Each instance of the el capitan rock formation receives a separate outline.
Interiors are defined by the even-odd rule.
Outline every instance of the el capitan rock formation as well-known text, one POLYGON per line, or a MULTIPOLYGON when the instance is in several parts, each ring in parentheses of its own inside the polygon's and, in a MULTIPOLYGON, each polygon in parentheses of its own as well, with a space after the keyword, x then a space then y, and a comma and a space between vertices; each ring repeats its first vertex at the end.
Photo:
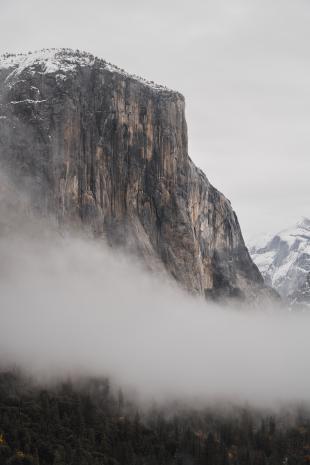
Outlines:
POLYGON ((253 263, 245 246, 237 218, 228 200, 210 184, 205 175, 196 167, 188 156, 187 131, 184 109, 184 97, 178 93, 133 76, 89 54, 64 49, 43 51, 22 55, 4 55, 0 59, 0 160, 19 184, 31 191, 34 206, 42 213, 55 213, 61 222, 90 225, 96 235, 103 235, 110 243, 131 244, 146 260, 153 259, 162 264, 175 279, 191 292, 214 296, 220 295, 252 297, 269 292, 257 268, 253 263))

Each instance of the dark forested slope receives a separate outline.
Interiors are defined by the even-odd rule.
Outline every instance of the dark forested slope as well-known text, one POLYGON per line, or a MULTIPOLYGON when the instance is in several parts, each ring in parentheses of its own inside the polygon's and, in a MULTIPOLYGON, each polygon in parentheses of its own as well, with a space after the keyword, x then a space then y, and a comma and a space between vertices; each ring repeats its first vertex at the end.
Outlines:
POLYGON ((275 416, 255 410, 231 407, 230 411, 205 409, 195 410, 175 405, 163 410, 154 406, 147 412, 141 411, 120 392, 113 394, 107 379, 90 379, 82 381, 61 383, 49 388, 36 387, 17 373, 1 372, 0 377, 0 465, 281 465, 302 465, 310 462, 310 417, 303 409, 303 414, 282 413, 275 416))

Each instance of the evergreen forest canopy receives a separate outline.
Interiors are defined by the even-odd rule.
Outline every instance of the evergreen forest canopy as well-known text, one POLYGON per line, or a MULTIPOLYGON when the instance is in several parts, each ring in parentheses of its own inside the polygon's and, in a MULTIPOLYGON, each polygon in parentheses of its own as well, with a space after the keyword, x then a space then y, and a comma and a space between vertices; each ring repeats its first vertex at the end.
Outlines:
POLYGON ((177 404, 165 408, 154 405, 147 409, 143 409, 127 398, 121 391, 112 389, 107 378, 87 378, 74 383, 69 380, 49 386, 39 386, 17 371, 13 370, 0 372, 0 465, 281 465, 301 465, 310 463, 310 410, 303 405, 275 412, 248 407, 212 408, 195 408, 177 404))

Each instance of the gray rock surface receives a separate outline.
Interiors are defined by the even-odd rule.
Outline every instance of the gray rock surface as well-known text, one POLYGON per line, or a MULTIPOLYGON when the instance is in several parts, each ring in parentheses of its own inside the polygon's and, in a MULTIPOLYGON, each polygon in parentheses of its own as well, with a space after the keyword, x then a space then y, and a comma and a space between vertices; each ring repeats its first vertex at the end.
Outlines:
POLYGON ((194 293, 209 296, 243 296, 250 298, 269 294, 258 269, 251 259, 243 240, 238 221, 229 201, 210 184, 203 172, 196 167, 188 156, 187 129, 184 111, 184 99, 181 94, 128 74, 104 61, 82 52, 61 49, 49 50, 14 56, 8 55, 0 57, 0 157, 2 163, 20 186, 31 193, 33 205, 41 214, 56 213, 59 222, 90 226, 96 235, 105 237, 110 244, 126 245, 137 252, 148 262, 162 266, 185 288, 194 293))

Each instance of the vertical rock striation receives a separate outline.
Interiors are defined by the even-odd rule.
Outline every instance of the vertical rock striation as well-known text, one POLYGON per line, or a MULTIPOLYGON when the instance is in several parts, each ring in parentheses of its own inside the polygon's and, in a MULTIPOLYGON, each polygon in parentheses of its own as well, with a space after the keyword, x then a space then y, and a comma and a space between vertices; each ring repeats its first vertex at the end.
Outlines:
POLYGON ((254 297, 258 294, 268 292, 257 268, 253 263, 244 244, 237 218, 228 200, 210 184, 205 175, 196 167, 188 156, 187 131, 183 95, 133 76, 89 54, 64 50, 47 50, 26 55, 0 57, 0 155, 2 163, 13 173, 16 179, 31 191, 34 205, 42 212, 55 212, 60 222, 72 222, 90 225, 95 234, 105 236, 111 243, 132 245, 147 261, 153 260, 164 265, 171 275, 187 289, 198 294, 254 297))

